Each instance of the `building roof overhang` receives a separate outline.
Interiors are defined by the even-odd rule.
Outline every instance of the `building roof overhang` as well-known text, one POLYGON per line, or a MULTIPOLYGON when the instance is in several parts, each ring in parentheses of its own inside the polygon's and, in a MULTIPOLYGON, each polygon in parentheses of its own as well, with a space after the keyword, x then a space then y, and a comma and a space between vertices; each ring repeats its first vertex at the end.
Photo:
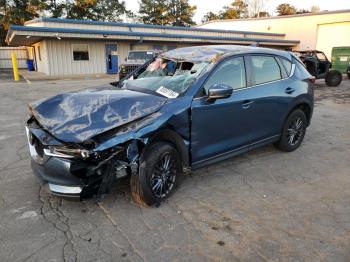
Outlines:
POLYGON ((219 32, 223 33, 244 34, 249 34, 266 36, 277 37, 284 37, 285 35, 284 33, 262 32, 258 32, 237 30, 215 29, 200 28, 194 27, 177 26, 161 25, 146 24, 136 23, 112 22, 98 21, 87 20, 75 19, 51 18, 45 17, 41 17, 25 22, 25 26, 35 25, 42 22, 49 23, 54 23, 76 25, 84 25, 105 26, 122 27, 127 28, 130 32, 134 29, 141 29, 139 28, 147 29, 170 30, 192 31, 199 32, 208 32, 208 33, 212 32, 216 33, 219 32))
POLYGON ((268 45, 295 46, 301 42, 297 40, 289 40, 264 37, 252 37, 248 36, 244 37, 228 36, 223 37, 219 36, 188 34, 172 33, 152 32, 103 30, 68 28, 63 27, 59 28, 51 27, 29 26, 22 26, 12 25, 9 29, 6 39, 6 42, 10 45, 24 45, 28 46, 40 41, 43 39, 55 39, 59 40, 64 39, 82 39, 107 40, 121 40, 150 41, 180 42, 193 43, 220 43, 235 44, 233 43, 248 44, 256 43, 268 45))

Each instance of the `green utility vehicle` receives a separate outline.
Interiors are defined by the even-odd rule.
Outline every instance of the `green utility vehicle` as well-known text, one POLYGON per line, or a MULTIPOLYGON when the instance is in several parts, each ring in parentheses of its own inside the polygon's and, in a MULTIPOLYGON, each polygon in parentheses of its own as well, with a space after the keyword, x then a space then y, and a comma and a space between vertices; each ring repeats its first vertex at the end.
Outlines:
POLYGON ((341 73, 345 73, 347 74, 349 79, 350 79, 350 46, 346 47, 334 47, 332 50, 332 56, 331 60, 332 62, 333 68, 341 72, 341 73))

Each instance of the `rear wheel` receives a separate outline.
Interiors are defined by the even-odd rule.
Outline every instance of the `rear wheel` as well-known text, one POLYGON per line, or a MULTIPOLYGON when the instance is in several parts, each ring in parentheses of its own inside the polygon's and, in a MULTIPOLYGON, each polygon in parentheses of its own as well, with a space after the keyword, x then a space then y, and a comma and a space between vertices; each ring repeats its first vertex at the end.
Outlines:
POLYGON ((348 78, 350 81, 350 73, 347 73, 348 78))
POLYGON ((325 78, 325 81, 328 86, 338 86, 342 81, 342 76, 341 72, 340 72, 336 70, 333 70, 328 72, 325 78))
POLYGON ((164 142, 157 142, 148 149, 144 160, 140 167, 140 172, 131 176, 131 191, 133 199, 136 203, 143 205, 152 205, 165 199, 171 195, 177 186, 181 173, 181 161, 178 152, 171 144, 164 142))
POLYGON ((281 136, 279 141, 274 145, 282 151, 289 152, 293 151, 299 147, 302 142, 305 135, 307 124, 307 119, 305 114, 301 109, 296 109, 288 116, 285 122, 281 136))

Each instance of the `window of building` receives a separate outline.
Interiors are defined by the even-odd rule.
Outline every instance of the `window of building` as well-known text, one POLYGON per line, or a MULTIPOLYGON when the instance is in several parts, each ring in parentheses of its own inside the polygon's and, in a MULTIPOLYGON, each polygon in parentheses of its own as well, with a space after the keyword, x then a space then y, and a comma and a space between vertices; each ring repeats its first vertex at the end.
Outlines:
POLYGON ((88 44, 74 44, 72 45, 73 55, 73 60, 76 61, 85 61, 89 60, 89 51, 88 44))
POLYGON ((210 87, 215 84, 224 84, 230 86, 235 89, 246 87, 246 77, 245 70, 244 61, 243 57, 237 57, 239 58, 234 58, 223 61, 215 70, 208 80, 204 85, 205 93, 207 94, 210 87))
POLYGON ((252 72, 255 80, 255 84, 261 84, 281 79, 281 71, 279 66, 275 58, 271 56, 253 56, 251 57, 252 61, 252 67, 253 65, 252 72))

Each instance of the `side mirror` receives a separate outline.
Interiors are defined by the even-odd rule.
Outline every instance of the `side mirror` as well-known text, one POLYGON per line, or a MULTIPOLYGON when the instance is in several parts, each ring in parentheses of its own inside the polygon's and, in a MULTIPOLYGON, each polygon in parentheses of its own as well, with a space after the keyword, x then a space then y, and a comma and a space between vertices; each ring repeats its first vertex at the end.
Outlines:
POLYGON ((223 84, 214 84, 209 88, 208 93, 208 97, 207 99, 208 101, 213 100, 227 98, 231 96, 233 92, 233 88, 227 85, 223 84))
POLYGON ((126 63, 127 59, 127 58, 124 59, 126 63))

